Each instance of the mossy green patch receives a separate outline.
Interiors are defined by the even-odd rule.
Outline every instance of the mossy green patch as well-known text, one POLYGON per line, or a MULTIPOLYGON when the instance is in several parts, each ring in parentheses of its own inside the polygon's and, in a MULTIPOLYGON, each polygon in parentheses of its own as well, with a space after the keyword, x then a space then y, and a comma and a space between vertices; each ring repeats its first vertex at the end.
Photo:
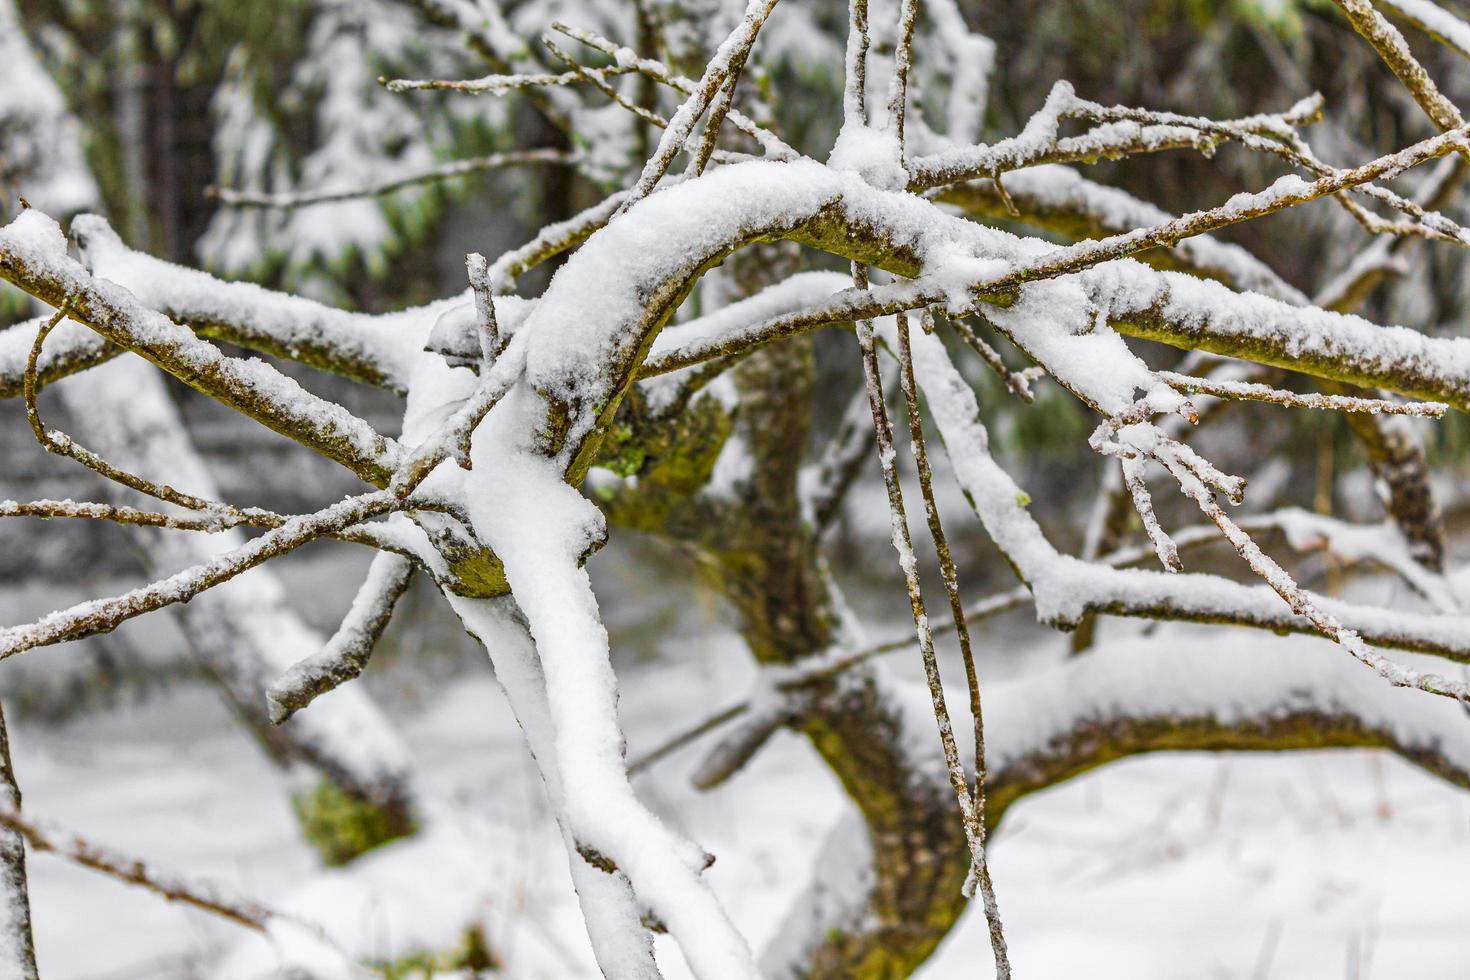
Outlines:
POLYGON ((412 827, 405 831, 402 820, 383 807, 351 795, 330 781, 322 779, 310 791, 293 797, 293 807, 307 842, 314 848, 327 866, 343 866, 368 850, 412 832, 412 827))

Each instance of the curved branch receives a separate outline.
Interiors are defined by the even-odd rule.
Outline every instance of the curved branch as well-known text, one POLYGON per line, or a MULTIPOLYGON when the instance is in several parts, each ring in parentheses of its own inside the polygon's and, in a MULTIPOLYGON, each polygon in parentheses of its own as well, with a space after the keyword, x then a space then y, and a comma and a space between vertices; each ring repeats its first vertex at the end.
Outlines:
POLYGON ((382 553, 375 557, 346 617, 325 646, 316 654, 297 663, 270 685, 267 696, 273 724, 281 724, 318 697, 361 675, 390 618, 395 604, 409 586, 413 571, 412 563, 398 555, 382 553))
MULTIPOLYGON (((990 686, 987 712, 992 830, 1027 796, 1109 763, 1145 753, 1163 751, 1280 751, 1345 747, 1384 748, 1458 787, 1470 789, 1470 730, 1458 705, 1407 697, 1348 665, 1323 643, 1219 634, 1182 644, 1173 636, 1101 646, 1088 656, 990 686)), ((964 908, 940 887, 920 897, 899 922, 871 915, 890 874, 886 860, 875 860, 860 828, 850 821, 840 824, 816 865, 817 880, 784 919, 788 924, 762 958, 771 975, 832 978, 852 975, 852 964, 881 964, 896 976, 912 971, 950 930, 964 908)), ((948 833, 927 840, 931 858, 955 885, 963 878, 967 855, 959 828, 949 821, 948 833)), ((918 726, 929 712, 923 690, 889 685, 909 725, 918 726)), ((933 793, 948 788, 943 772, 931 770, 928 780, 933 793)))

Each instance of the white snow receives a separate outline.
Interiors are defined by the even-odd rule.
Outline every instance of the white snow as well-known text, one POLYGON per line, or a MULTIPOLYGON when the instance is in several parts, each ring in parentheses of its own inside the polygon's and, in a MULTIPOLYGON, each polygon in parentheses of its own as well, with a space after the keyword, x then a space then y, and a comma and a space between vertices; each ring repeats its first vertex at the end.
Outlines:
MULTIPOLYGON (((1164 754, 1119 762, 1021 802, 995 833, 991 861, 1018 970, 1033 975, 1170 980, 1206 968, 1248 977, 1272 945, 1270 976, 1339 976, 1356 947, 1372 960, 1372 976, 1451 980, 1470 951, 1470 900, 1456 884, 1470 869, 1470 796, 1377 751, 1270 754, 1164 754)), ((565 868, 562 848, 516 723, 490 678, 459 677, 436 689, 402 721, 427 787, 469 816, 340 871, 315 872, 274 777, 206 691, 186 691, 140 708, 124 707, 57 728, 11 723, 29 807, 86 834, 328 924, 336 941, 381 961, 457 936, 443 913, 452 899, 482 910, 488 939, 514 976, 543 980, 597 977, 565 868)), ((987 657, 987 720, 995 760, 1002 762, 1074 717, 1105 711, 1113 700, 1178 699, 1230 715, 1252 708, 1252 688, 1214 699, 1221 674, 1258 666, 1309 698, 1316 689, 1381 712, 1413 739, 1463 745, 1467 729, 1457 707, 1386 689, 1322 641, 1168 624, 1146 641, 1126 630, 1102 648, 1092 676, 1069 674, 1055 640, 1037 636, 1008 658, 987 657), (1124 675, 1154 678, 1151 686, 1123 683, 1124 675)), ((685 782, 703 747, 689 747, 639 780, 640 789, 719 857, 707 875, 746 936, 771 953, 825 840, 852 812, 830 775, 800 738, 779 734, 736 780, 703 795, 685 782)), ((63 980, 110 976, 167 980, 204 975, 222 949, 240 944, 230 963, 275 966, 294 947, 268 945, 230 927, 41 855, 30 863, 42 975, 63 980)), ((622 712, 636 753, 750 686, 753 671, 738 640, 723 634, 697 650, 671 635, 665 649, 689 653, 627 674, 622 712)), ((973 909, 920 973, 924 979, 990 975, 986 929, 973 909)), ((661 938, 660 962, 670 980, 688 975, 661 938)), ((920 718, 921 749, 933 757, 932 719, 920 718)), ((925 695, 912 663, 906 669, 919 710, 925 695)), ((994 649, 1001 637, 981 633, 982 649, 994 649)), ((1262 682, 1260 697, 1286 692, 1262 682)), ((843 850, 856 874, 858 853, 843 850)))

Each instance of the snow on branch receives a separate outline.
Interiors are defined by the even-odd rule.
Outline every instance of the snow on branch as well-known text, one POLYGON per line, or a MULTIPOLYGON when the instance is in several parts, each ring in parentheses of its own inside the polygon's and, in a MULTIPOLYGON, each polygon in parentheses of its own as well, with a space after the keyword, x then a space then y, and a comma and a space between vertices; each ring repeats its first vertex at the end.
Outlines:
POLYGON ((411 582, 413 563, 397 555, 383 552, 375 557, 346 617, 321 651, 298 663, 271 684, 267 692, 271 721, 279 725, 321 695, 360 676, 391 617, 394 606, 411 582))
POLYGON ((387 482, 398 447, 341 406, 311 394, 262 361, 232 358, 139 301, 132 293, 108 280, 97 278, 66 254, 64 238, 54 221, 30 209, 0 230, 0 276, 93 329, 108 340, 143 355, 185 383, 338 462, 369 482, 387 482))
POLYGON ((288 552, 315 539, 402 507, 400 499, 387 491, 374 491, 341 501, 316 513, 298 516, 235 549, 159 581, 114 597, 87 601, 48 615, 32 624, 0 629, 0 660, 35 647, 81 638, 112 630, 126 620, 187 600, 261 563, 288 552))
MULTIPOLYGON (((1348 170, 1319 162, 1296 132, 1322 111, 1317 97, 1278 113, 1227 121, 1087 103, 1060 82, 1016 138, 911 156, 939 144, 908 109, 921 101, 913 66, 920 5, 902 0, 895 29, 871 36, 866 0, 850 3, 842 132, 826 166, 800 154, 735 106, 736 85, 776 0, 751 0, 696 82, 591 32, 554 27, 613 60, 612 68, 583 67, 549 42, 542 51, 517 38, 500 7, 449 0, 410 0, 437 23, 462 28, 496 74, 469 83, 391 82, 388 87, 522 93, 575 138, 588 113, 571 85, 585 82, 664 132, 632 185, 490 262, 471 256, 468 291, 429 308, 369 318, 179 268, 128 250, 100 218, 78 218, 73 228, 86 266, 70 258, 57 225, 29 211, 0 231, 0 275, 97 334, 56 325, 56 351, 0 338, 0 376, 15 363, 38 436, 119 482, 196 512, 186 517, 62 500, 0 503, 0 515, 76 516, 203 531, 254 523, 267 533, 149 585, 0 631, 0 656, 96 633, 193 596, 322 535, 407 535, 466 627, 484 641, 544 779, 601 968, 611 977, 657 977, 647 922, 666 928, 700 978, 755 977, 756 960, 703 877, 712 857, 661 823, 629 786, 609 640, 584 562, 606 537, 605 516, 577 489, 618 426, 625 394, 674 371, 685 396, 758 347, 825 324, 856 324, 893 531, 929 687, 925 714, 935 719, 1003 977, 1010 971, 986 868, 985 831, 1015 793, 1094 761, 1077 733, 1106 724, 1139 751, 1161 718, 1187 718, 1222 743, 1249 723, 1293 744, 1285 718, 1354 718, 1337 698, 1364 697, 1364 718, 1383 705, 1383 688, 1336 677, 1301 706, 1282 678, 1321 679, 1311 669, 1186 652, 1178 672, 1144 655, 1100 653, 1001 701, 1001 744, 988 757, 967 619, 1034 602, 1040 620, 1067 627, 1097 612, 1324 633, 1393 684, 1464 698, 1466 687, 1381 656, 1370 643, 1470 661, 1465 617, 1368 608, 1311 595, 1255 544, 1248 531, 1274 525, 1296 545, 1378 558, 1448 611, 1454 600, 1443 580, 1352 528, 1290 514, 1257 525, 1231 520, 1216 495, 1239 499, 1243 484, 1151 422, 1157 413, 1191 414, 1184 391, 1323 409, 1437 416, 1448 406, 1470 410, 1470 344, 1303 306, 1303 296, 1241 251, 1197 236, 1319 199, 1357 192, 1402 214, 1391 221, 1349 205, 1370 231, 1470 244, 1466 231, 1421 199, 1407 200, 1379 185, 1420 164, 1470 150, 1470 132, 1366 0, 1338 0, 1445 132, 1348 170), (382 488, 297 517, 245 511, 136 478, 44 430, 35 403, 39 382, 101 361, 124 348, 382 488), (993 458, 974 392, 930 328, 939 310, 1024 402, 1033 373, 1044 372, 1104 417, 1093 444, 1122 460, 1123 478, 1167 573, 1120 568, 1120 554, 1087 563, 1059 552, 1027 509, 1029 499, 993 458), (1044 170, 1002 180, 1019 168, 1190 147, 1209 154, 1225 140, 1284 157, 1307 172, 1179 218, 1044 170), (905 513, 878 357, 895 354, 921 493, 964 661, 976 741, 973 790, 954 739, 905 513), (967 608, 938 515, 920 396, 973 510, 1024 585, 967 608), (818 271, 784 276, 768 289, 677 326, 668 325, 701 276, 747 244, 788 239, 853 262, 856 281, 818 271), (1127 346, 1127 334, 1443 402, 1417 405, 1155 371, 1127 346), (259 361, 228 357, 201 337, 213 337, 385 387, 407 398, 402 446, 259 361), (1268 587, 1183 572, 1180 550, 1205 536, 1165 531, 1142 473, 1147 460, 1160 463, 1268 587), (916 192, 981 178, 1009 215, 1062 210, 1106 233, 1064 248, 985 227, 941 209, 961 191, 916 192), (608 79, 637 72, 685 97, 669 120, 617 92, 608 79), (958 318, 979 311, 1037 367, 1015 373, 958 318), (1147 268, 1128 257, 1171 248, 1181 264, 1274 299, 1147 268), (507 296, 525 271, 576 248, 537 301, 507 296), (893 53, 886 124, 869 116, 867 70, 893 53), (715 149, 724 119, 760 145, 767 159, 745 162, 715 149), (685 173, 665 179, 680 152, 693 156, 685 173), (1060 135, 1068 118, 1089 124, 1079 136, 1060 135), (571 70, 543 72, 548 51, 571 70), (868 285, 869 266, 895 278, 868 285)), ((294 665, 270 690, 276 721, 361 672, 411 574, 408 557, 379 555, 339 630, 317 654, 294 665)), ((508 164, 581 162, 566 152, 527 150, 412 172, 367 187, 283 195, 220 192, 233 206, 306 207, 508 164)), ((783 707, 889 648, 852 645, 820 653, 785 679, 783 707)), ((849 424, 824 462, 824 487, 809 497, 816 525, 829 522, 861 459, 849 424)), ((732 773, 787 715, 755 713, 704 775, 732 773)), ((1395 719, 1382 740, 1413 747, 1447 715, 1435 704, 1432 725, 1395 719)), ((952 3, 938 4, 941 30, 960 22, 952 3)), ((991 50, 973 38, 950 52, 991 50)), ((702 730, 748 712, 735 706, 702 730)), ((952 119, 956 136, 979 122, 952 119)))
MULTIPOLYGON (((38 980, 33 941, 24 838, 14 827, 5 826, 0 832, 0 974, 11 980, 38 980)), ((18 810, 22 802, 12 763, 9 737, 2 711, 0 711, 0 812, 18 810)))
POLYGON ((1456 106, 1440 92, 1434 81, 1413 55, 1402 34, 1377 11, 1369 0, 1334 0, 1360 35, 1369 41, 1430 119, 1442 130, 1448 131, 1465 125, 1464 118, 1456 106))
MULTIPOLYGON (((1238 193, 1217 208, 1194 212, 1151 227, 1059 248, 974 289, 978 292, 1001 291, 1028 281, 1062 275, 1139 252, 1295 206, 1387 176, 1395 176, 1411 168, 1454 152, 1465 152, 1470 144, 1470 130, 1462 126, 1348 170, 1339 170, 1311 182, 1293 174, 1280 178, 1264 191, 1238 193)), ((1456 225, 1458 238, 1466 235, 1456 225)))
POLYGON ((103 848, 76 835, 28 819, 13 808, 0 809, 0 826, 23 837, 27 844, 37 852, 53 854, 66 860, 152 892, 170 902, 177 902, 256 931, 264 931, 272 913, 263 906, 251 900, 225 894, 216 887, 189 881, 171 873, 150 869, 144 861, 103 848))
POLYGON ((128 247, 102 217, 81 214, 70 226, 81 256, 94 276, 106 278, 129 289, 141 302, 204 335, 259 352, 295 360, 323 370, 402 393, 407 391, 409 375, 429 326, 451 301, 441 301, 426 307, 376 316, 344 311, 312 300, 266 289, 249 282, 225 282, 205 272, 173 264, 128 247))
POLYGON ((1207 130, 1188 122, 1142 123, 1132 119, 1105 123, 1077 136, 1059 136, 1060 123, 1094 104, 1078 99, 1069 83, 1057 82, 1040 109, 1030 118, 1019 135, 987 145, 949 149, 912 160, 910 168, 910 190, 917 190, 1004 173, 1035 165, 1113 159, 1188 147, 1210 155, 1220 142, 1245 134, 1289 130, 1313 120, 1321 112, 1321 98, 1305 100, 1277 116, 1258 116, 1216 123, 1207 130))
POLYGON ((1381 4, 1398 13, 1418 27, 1465 58, 1470 58, 1470 25, 1431 0, 1377 0, 1381 4))

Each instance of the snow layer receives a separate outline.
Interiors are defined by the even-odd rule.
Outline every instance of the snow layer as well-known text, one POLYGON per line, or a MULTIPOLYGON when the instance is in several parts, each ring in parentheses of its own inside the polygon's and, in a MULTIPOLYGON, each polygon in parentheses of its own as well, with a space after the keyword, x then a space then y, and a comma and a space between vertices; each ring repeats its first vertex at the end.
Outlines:
MULTIPOLYGON (((1470 952, 1470 903, 1457 882, 1470 872, 1470 797, 1375 751, 1278 756, 1166 754, 1120 762, 1024 801, 1011 811, 994 837, 992 862, 1018 969, 1044 977, 1086 972, 1104 980, 1171 980, 1207 969, 1248 977, 1269 957, 1268 976, 1338 977, 1354 952, 1372 961, 1372 976, 1452 980, 1470 952)), ((428 789, 474 815, 419 842, 396 845, 345 871, 315 872, 274 778, 207 692, 187 692, 142 708, 118 708, 58 729, 12 724, 30 806, 84 832, 332 925, 334 939, 375 959, 389 960, 448 935, 439 913, 447 896, 479 896, 488 938, 511 975, 537 980, 598 977, 564 870, 565 859, 520 730, 488 677, 459 677, 434 690, 403 720, 428 789)), ((734 780, 707 794, 694 793, 685 779, 704 749, 688 748, 639 781, 668 817, 693 830, 720 859, 707 874, 744 933, 763 946, 781 930, 826 836, 851 812, 839 787, 801 739, 782 733, 734 780)), ((229 963, 282 964, 289 947, 268 945, 223 925, 41 855, 31 866, 42 976, 78 980, 106 973, 130 980, 178 980, 203 975, 224 945, 245 942, 229 963)), ((1213 683, 1236 669, 1275 671, 1304 698, 1317 686, 1393 716, 1395 728, 1422 740, 1462 746, 1466 728, 1456 706, 1385 690, 1321 640, 1165 625, 1148 641, 1125 632, 1099 648, 1100 672, 1159 679, 1159 700, 1176 691, 1203 708, 1213 683)), ((1035 635, 1019 643, 987 631, 987 726, 999 760, 1047 737, 1067 720, 1154 695, 1120 677, 1097 697, 1070 676, 1053 642, 1035 635), (1062 705, 1032 720, 1031 710, 1054 699, 1062 705)), ((623 713, 636 754, 751 685, 752 667, 738 639, 719 635, 695 648, 677 633, 665 645, 671 658, 626 674, 623 713)), ((989 975, 986 929, 978 914, 970 914, 918 975, 925 980, 989 975)), ((1218 701, 1227 717, 1263 704, 1234 682, 1218 701)), ((660 961, 669 980, 688 976, 676 952, 660 939, 660 961)), ((909 682, 918 708, 926 696, 915 667, 909 682)), ((925 722, 923 751, 935 757, 931 717, 925 722)))

